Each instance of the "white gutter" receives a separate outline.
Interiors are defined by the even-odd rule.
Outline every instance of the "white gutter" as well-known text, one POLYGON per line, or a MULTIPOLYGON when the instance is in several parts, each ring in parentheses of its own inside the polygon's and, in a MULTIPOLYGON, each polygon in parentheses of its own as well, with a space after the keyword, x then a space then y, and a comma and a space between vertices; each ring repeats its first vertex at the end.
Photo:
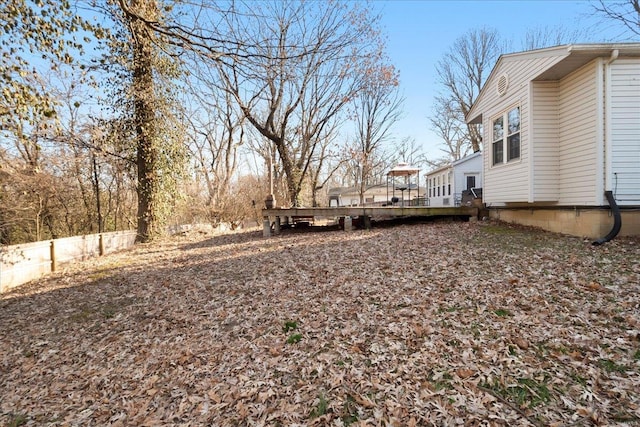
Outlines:
POLYGON ((605 191, 612 191, 612 141, 611 118, 612 111, 611 104, 611 92, 612 88, 611 79, 611 64, 619 57, 619 49, 613 49, 609 59, 605 64, 605 80, 604 84, 605 96, 604 121, 605 131, 604 139, 605 149, 605 160, 604 164, 605 170, 605 191))

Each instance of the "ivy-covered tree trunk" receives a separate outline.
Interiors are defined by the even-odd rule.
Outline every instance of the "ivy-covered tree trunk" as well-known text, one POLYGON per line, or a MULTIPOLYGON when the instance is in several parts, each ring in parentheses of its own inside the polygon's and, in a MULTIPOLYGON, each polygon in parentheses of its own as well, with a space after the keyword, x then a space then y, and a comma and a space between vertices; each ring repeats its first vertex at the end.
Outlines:
MULTIPOLYGON (((156 206, 156 197, 158 192, 156 174, 157 150, 155 142, 156 133, 155 112, 155 101, 153 70, 153 43, 151 34, 143 22, 136 17, 131 17, 130 27, 133 44, 133 95, 135 130, 137 154, 137 176, 138 180, 137 189, 138 202, 137 217, 137 241, 144 242, 150 240, 157 231, 155 228, 157 219, 156 206)), ((153 0, 134 0, 131 7, 139 14, 145 16, 153 16, 157 10, 157 3, 153 0)))

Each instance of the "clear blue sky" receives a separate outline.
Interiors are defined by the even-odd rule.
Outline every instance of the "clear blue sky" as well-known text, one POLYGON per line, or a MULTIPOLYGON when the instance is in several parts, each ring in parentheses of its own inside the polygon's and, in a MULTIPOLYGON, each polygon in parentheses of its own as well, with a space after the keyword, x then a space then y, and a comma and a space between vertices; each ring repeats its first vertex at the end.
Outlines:
POLYGON ((523 39, 529 29, 563 26, 567 30, 588 30, 589 38, 579 42, 629 41, 629 35, 620 24, 604 20, 599 16, 595 16, 590 2, 585 0, 481 1, 391 0, 374 2, 374 7, 382 13, 382 27, 387 35, 388 53, 392 62, 400 71, 401 90, 406 100, 404 105, 405 117, 393 128, 396 138, 412 137, 431 160, 443 156, 438 147, 441 143, 429 128, 428 117, 431 113, 434 95, 439 91, 435 69, 437 63, 459 37, 470 29, 495 28, 503 39, 509 42, 515 52, 521 50, 523 39))

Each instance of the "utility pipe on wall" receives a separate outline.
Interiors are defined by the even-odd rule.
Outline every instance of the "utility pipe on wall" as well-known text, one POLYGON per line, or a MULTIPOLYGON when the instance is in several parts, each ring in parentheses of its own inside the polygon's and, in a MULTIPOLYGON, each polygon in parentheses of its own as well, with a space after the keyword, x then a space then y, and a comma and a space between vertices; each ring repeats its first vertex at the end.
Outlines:
POLYGON ((621 213, 613 195, 612 191, 605 191, 605 196, 611 208, 614 218, 614 224, 610 232, 605 236, 593 242, 592 244, 598 246, 611 240, 616 237, 619 232, 621 228, 622 223, 621 218, 621 213))

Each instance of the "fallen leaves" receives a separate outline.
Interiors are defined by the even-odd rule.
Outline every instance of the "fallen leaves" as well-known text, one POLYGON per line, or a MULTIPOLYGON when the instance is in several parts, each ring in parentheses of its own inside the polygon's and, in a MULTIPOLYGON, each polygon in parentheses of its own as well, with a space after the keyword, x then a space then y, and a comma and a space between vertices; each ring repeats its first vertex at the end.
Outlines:
POLYGON ((513 227, 506 234, 496 224, 429 223, 349 233, 336 232, 283 235, 265 239, 257 232, 214 236, 200 241, 187 237, 139 246, 131 251, 89 261, 5 295, 0 302, 0 424, 49 425, 217 425, 417 425, 629 425, 640 422, 640 249, 637 241, 619 239, 609 242, 606 253, 579 239, 513 227))

